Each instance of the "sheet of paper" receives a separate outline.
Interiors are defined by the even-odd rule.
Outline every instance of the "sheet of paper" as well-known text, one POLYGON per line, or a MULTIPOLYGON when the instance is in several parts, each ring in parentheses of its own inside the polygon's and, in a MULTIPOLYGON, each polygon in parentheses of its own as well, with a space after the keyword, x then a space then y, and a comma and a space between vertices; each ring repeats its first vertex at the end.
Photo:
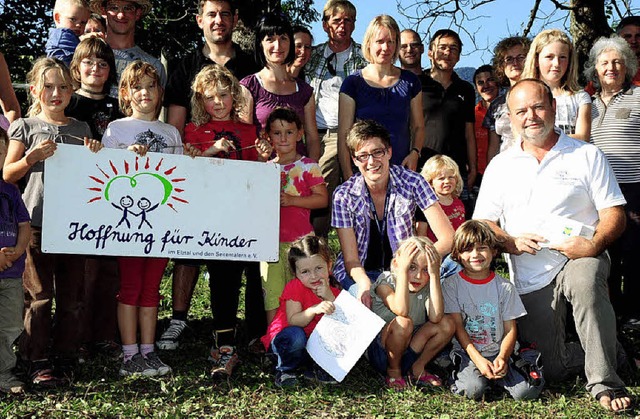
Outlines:
POLYGON ((336 309, 332 315, 324 315, 312 333, 307 343, 307 351, 315 362, 340 383, 356 363, 373 340, 384 326, 385 322, 347 292, 343 290, 334 301, 336 309))
POLYGON ((548 247, 554 244, 559 244, 571 237, 575 237, 580 236, 588 239, 592 238, 595 230, 594 228, 577 221, 564 217, 551 215, 542 217, 526 212, 526 215, 510 222, 509 234, 516 236, 525 233, 534 233, 543 237, 548 241, 539 243, 540 247, 548 247))

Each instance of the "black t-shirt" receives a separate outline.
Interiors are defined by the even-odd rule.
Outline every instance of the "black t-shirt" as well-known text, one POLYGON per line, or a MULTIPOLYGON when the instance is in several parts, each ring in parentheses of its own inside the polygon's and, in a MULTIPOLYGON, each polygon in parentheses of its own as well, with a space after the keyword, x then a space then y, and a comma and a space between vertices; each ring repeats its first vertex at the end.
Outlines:
POLYGON ((471 84, 459 78, 456 73, 452 73, 452 84, 445 90, 440 83, 431 78, 429 68, 419 77, 422 84, 423 100, 423 112, 425 123, 426 138, 419 165, 420 169, 428 158, 436 154, 444 154, 449 156, 458 164, 462 175, 467 173, 467 150, 465 132, 466 122, 475 123, 475 91, 471 84))
POLYGON ((372 218, 370 221, 370 233, 367 255, 364 266, 365 271, 385 270, 389 270, 393 254, 388 236, 385 229, 384 237, 382 237, 378 229, 376 221, 372 218))
POLYGON ((69 104, 65 110, 65 115, 87 123, 91 130, 93 138, 100 141, 110 122, 124 117, 119 108, 118 99, 108 96, 102 99, 93 99, 74 93, 69 104))
MULTIPOLYGON (((190 102, 192 94, 191 85, 196 75, 204 66, 215 63, 203 54, 201 46, 198 49, 185 57, 170 74, 164 96, 164 106, 177 105, 187 108, 188 112, 187 121, 190 121, 190 111, 191 107, 190 102)), ((228 61, 224 66, 239 80, 248 75, 256 73, 259 69, 253 58, 242 50, 238 45, 233 44, 236 52, 236 56, 228 61)))

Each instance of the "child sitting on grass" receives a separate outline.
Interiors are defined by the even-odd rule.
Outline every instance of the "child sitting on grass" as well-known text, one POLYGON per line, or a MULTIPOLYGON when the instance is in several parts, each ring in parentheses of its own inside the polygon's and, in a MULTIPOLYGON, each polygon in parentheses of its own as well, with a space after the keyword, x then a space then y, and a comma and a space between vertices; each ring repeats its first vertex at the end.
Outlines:
MULTIPOLYGON (((267 350, 273 353, 277 358, 275 386, 280 387, 297 385, 296 369, 310 361, 305 350, 308 338, 324 314, 332 314, 335 309, 333 302, 340 291, 329 283, 332 264, 331 252, 325 241, 319 237, 308 235, 292 243, 288 253, 289 267, 296 277, 287 283, 280 297, 280 304, 273 320, 268 327, 267 333, 261 340, 267 350)), ((326 383, 335 383, 331 376, 314 364, 313 375, 318 381, 326 383)))
POLYGON ((405 240, 398 248, 391 263, 391 271, 382 273, 373 285, 370 291, 372 298, 372 311, 388 322, 368 349, 368 359, 379 372, 386 374, 386 383, 389 388, 401 390, 407 387, 405 376, 420 386, 439 386, 443 384, 438 377, 425 369, 428 362, 451 341, 454 331, 453 319, 445 315, 440 280, 440 256, 431 242, 423 237, 412 237, 405 240))
POLYGON ((463 265, 463 270, 444 281, 443 288, 446 313, 451 313, 455 323, 455 334, 454 349, 450 355, 455 368, 452 389, 454 393, 478 400, 493 383, 509 392, 514 399, 518 400, 538 398, 544 384, 539 363, 539 353, 533 349, 521 350, 519 356, 513 357, 517 334, 516 319, 527 313, 512 283, 491 271, 491 263, 497 252, 497 239, 490 227, 481 221, 471 220, 464 223, 455 233, 452 258, 463 265))

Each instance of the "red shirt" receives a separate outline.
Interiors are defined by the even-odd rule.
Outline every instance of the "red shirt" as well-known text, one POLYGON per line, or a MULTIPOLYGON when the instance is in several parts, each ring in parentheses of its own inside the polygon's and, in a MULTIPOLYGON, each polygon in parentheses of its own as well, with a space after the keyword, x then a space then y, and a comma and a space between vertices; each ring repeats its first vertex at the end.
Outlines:
MULTIPOLYGON (((453 202, 449 205, 444 205, 440 202, 441 207, 447 216, 454 230, 457 230, 460 225, 465 222, 465 208, 463 202, 458 198, 454 198, 453 202)), ((437 239, 430 227, 427 232, 427 237, 435 243, 437 239)))
POLYGON ((187 124, 184 131, 184 142, 191 144, 203 152, 212 146, 214 142, 224 137, 233 143, 237 151, 231 151, 228 153, 219 153, 216 157, 239 160, 258 161, 258 154, 255 147, 247 148, 255 145, 255 142, 258 137, 258 130, 256 125, 239 122, 230 120, 228 121, 210 121, 203 125, 197 126, 192 123, 187 124))
MULTIPOLYGON (((287 320, 286 307, 286 301, 290 300, 299 302, 304 310, 324 301, 319 297, 309 288, 305 287, 299 279, 295 278, 287 283, 279 300, 280 304, 273 320, 269 326, 265 336, 261 337, 261 341, 268 351, 271 343, 277 334, 289 325, 287 320)), ((308 325, 304 327, 305 334, 308 338, 321 318, 322 314, 315 316, 308 325)), ((329 287, 336 298, 340 292, 337 288, 329 287)))
POLYGON ((481 99, 475 107, 475 134, 477 150, 477 172, 483 174, 487 165, 487 157, 489 134, 489 130, 485 127, 482 124, 488 109, 483 106, 483 102, 481 99))

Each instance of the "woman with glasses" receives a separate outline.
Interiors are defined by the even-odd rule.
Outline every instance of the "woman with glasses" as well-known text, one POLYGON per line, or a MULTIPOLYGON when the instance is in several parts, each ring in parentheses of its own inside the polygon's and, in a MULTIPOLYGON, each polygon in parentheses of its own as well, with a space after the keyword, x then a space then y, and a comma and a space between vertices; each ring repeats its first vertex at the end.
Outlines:
POLYGON ((338 153, 342 174, 345 180, 352 176, 353 170, 346 140, 349 131, 356 120, 372 119, 382 124, 390 132, 390 142, 393 153, 391 163, 403 166, 416 171, 418 161, 424 140, 424 123, 422 111, 422 94, 420 81, 416 75, 409 71, 401 69, 393 64, 399 56, 400 31, 396 21, 388 15, 379 15, 371 21, 365 33, 362 48, 364 58, 370 63, 363 69, 357 71, 345 79, 341 87, 339 101, 338 153))
MULTIPOLYGON (((527 37, 517 37, 504 38, 495 47, 493 60, 494 74, 501 86, 510 87, 520 80, 524 67, 525 60, 531 43, 527 37)), ((488 161, 490 161, 498 152, 506 150, 516 141, 512 132, 506 104, 506 92, 492 101, 482 125, 489 130, 488 161)))
POLYGON ((308 157, 318 162, 320 155, 320 145, 315 115, 315 102, 311 86, 303 80, 292 76, 288 70, 288 65, 294 62, 296 57, 294 43, 293 29, 286 16, 279 13, 267 13, 258 22, 255 29, 255 37, 254 50, 256 62, 264 67, 258 72, 243 78, 240 82, 251 94, 247 101, 248 117, 244 122, 253 123, 259 123, 264 130, 268 115, 277 107, 287 107, 293 109, 304 123, 304 143, 299 141, 298 152, 303 155, 308 157))
POLYGON ((423 211, 427 222, 437 238, 435 246, 441 256, 447 255, 452 247, 453 229, 434 192, 426 180, 419 174, 399 165, 392 164, 394 154, 389 131, 379 123, 371 120, 354 122, 345 141, 348 155, 359 171, 337 188, 333 196, 332 213, 332 226, 336 228, 341 248, 335 264, 333 274, 343 287, 370 308, 371 302, 370 287, 381 272, 390 269, 391 258, 401 242, 413 235, 414 215, 417 207, 423 211))

